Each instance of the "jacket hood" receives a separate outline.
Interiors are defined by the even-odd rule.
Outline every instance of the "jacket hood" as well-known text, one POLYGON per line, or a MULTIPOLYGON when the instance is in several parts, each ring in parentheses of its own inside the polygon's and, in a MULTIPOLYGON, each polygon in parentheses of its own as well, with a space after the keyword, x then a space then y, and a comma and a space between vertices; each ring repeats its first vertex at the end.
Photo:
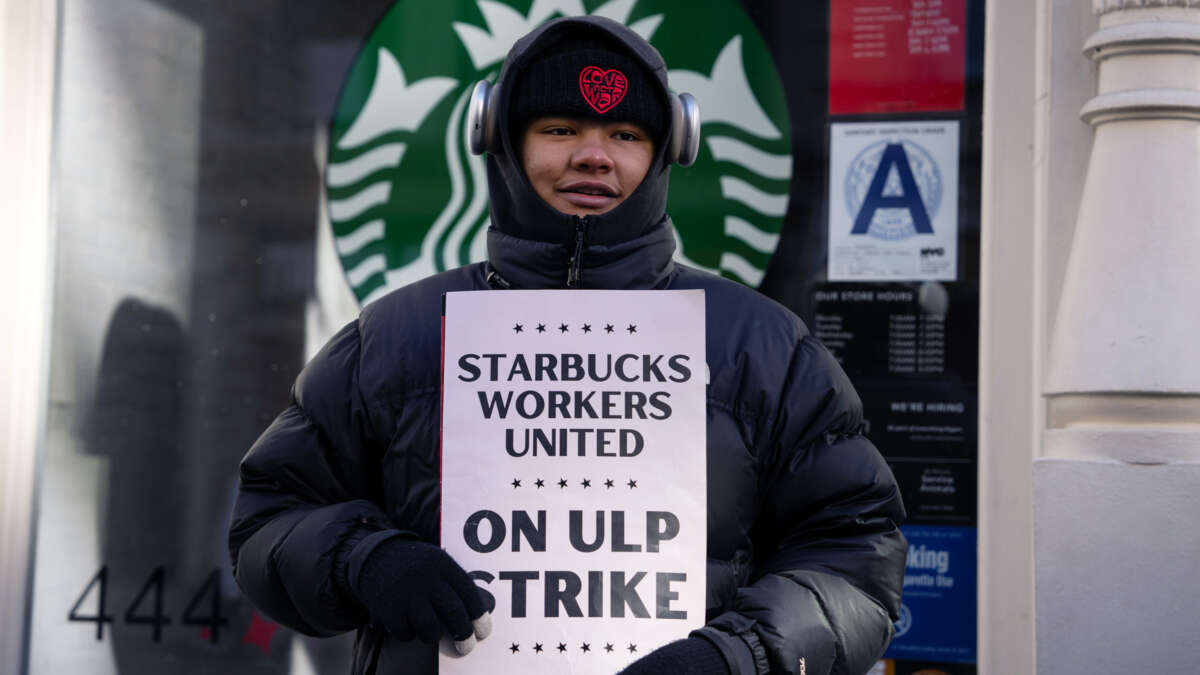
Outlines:
POLYGON ((666 65, 657 50, 634 32, 620 23, 599 16, 567 17, 545 23, 516 42, 508 54, 496 82, 499 98, 496 105, 500 152, 486 155, 491 224, 488 240, 489 261, 494 270, 513 287, 530 288, 578 286, 567 282, 568 276, 588 277, 587 288, 629 288, 617 278, 597 277, 597 253, 604 252, 605 268, 611 268, 613 251, 625 251, 628 256, 638 256, 643 247, 621 246, 636 240, 653 241, 657 253, 652 264, 662 269, 651 276, 660 277, 669 272, 674 236, 653 236, 659 230, 673 232, 665 211, 670 172, 666 157, 666 143, 657 138, 654 157, 643 181, 621 204, 606 213, 579 217, 556 210, 535 194, 516 151, 518 140, 509 136, 509 111, 513 86, 526 64, 566 33, 577 31, 597 33, 622 45, 632 59, 641 65, 657 87, 662 106, 669 110, 666 65), (513 247, 523 252, 538 251, 531 259, 515 254, 513 247), (583 271, 569 271, 573 263, 583 271), (669 247, 664 260, 660 249, 669 247), (572 259, 583 253, 582 263, 572 259))

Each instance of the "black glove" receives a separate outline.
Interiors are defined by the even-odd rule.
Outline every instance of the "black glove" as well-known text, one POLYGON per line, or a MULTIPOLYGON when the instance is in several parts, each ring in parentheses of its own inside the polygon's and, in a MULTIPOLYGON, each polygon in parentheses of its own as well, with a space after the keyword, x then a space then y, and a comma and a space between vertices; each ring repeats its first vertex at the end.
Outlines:
POLYGON ((386 630, 400 640, 407 641, 417 638, 427 643, 435 643, 446 632, 453 638, 460 653, 465 653, 474 647, 475 640, 485 638, 490 630, 490 618, 480 590, 457 563, 440 547, 422 542, 394 537, 382 542, 371 551, 362 563, 357 579, 350 580, 351 588, 370 616, 373 624, 386 630))
POLYGON ((705 638, 695 637, 669 643, 651 652, 621 671, 622 675, 731 675, 724 658, 715 645, 705 638))

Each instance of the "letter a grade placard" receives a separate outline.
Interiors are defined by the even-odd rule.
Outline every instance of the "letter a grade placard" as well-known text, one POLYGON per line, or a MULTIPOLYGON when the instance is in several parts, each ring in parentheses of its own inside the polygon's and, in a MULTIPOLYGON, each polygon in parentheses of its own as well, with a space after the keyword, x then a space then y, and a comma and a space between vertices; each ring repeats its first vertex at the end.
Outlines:
POLYGON ((959 125, 957 121, 932 121, 831 123, 828 236, 828 280, 833 281, 907 281, 930 280, 954 281, 957 277, 959 125))
POLYGON ((705 308, 703 291, 582 291, 455 292, 445 295, 443 333, 442 485, 441 544, 495 601, 493 634, 463 658, 445 640, 439 649, 441 674, 551 672, 610 675, 638 658, 704 624, 705 607, 706 505, 705 308))

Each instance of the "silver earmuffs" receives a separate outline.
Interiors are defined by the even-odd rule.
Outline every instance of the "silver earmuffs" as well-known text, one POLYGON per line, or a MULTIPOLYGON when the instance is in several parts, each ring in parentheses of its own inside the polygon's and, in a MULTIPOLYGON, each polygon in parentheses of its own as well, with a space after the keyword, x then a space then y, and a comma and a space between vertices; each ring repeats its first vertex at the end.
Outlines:
MULTIPOLYGON (((671 110, 671 128, 667 142, 666 161, 687 167, 694 163, 698 155, 700 134, 700 116, 698 103, 690 93, 673 94, 669 95, 671 110)), ((499 88, 484 79, 476 84, 467 108, 468 147, 473 154, 478 155, 488 152, 494 154, 499 151, 498 114, 495 109, 499 98, 499 88)))

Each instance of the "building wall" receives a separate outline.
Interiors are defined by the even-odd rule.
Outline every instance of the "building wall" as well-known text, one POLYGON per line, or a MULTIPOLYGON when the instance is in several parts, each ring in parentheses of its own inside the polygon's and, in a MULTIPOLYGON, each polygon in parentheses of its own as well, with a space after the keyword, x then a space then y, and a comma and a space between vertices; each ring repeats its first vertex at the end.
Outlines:
POLYGON ((0 228, 6 244, 0 247, 0 384, 0 571, 0 671, 17 672, 25 649, 30 547, 33 534, 34 492, 37 450, 44 430, 52 290, 53 232, 50 205, 50 157, 57 29, 57 4, 49 0, 0 3, 0 148, 0 202, 6 205, 6 216, 0 228))
POLYGON ((1193 622, 1200 589, 1189 570, 1200 551, 1200 526, 1184 515, 1193 512, 1200 474, 1200 369, 1190 357, 1200 325, 1200 276, 1194 266, 1200 251, 1195 214, 1200 208, 1195 189, 1200 181, 1200 79, 1196 78, 1200 40, 1200 7, 1192 0, 1093 0, 1099 26, 1085 41, 1086 58, 1097 63, 1097 85, 1081 113, 1095 130, 1082 194, 1059 287, 1051 330, 1042 392, 1047 408, 1041 447, 1033 466, 1035 582, 1039 669, 1054 673, 1183 672, 1193 671, 1200 654, 1179 626, 1193 622))
POLYGON ((1039 455, 1045 418, 1044 377, 1048 337, 1052 330, 1091 146, 1092 129, 1078 117, 1081 106, 1094 95, 1096 68, 1081 52, 1083 43, 1097 26, 1096 16, 1087 0, 1033 0, 1025 2, 989 4, 985 103, 984 200, 981 329, 981 417, 980 672, 1034 672, 1034 589, 1032 460, 1039 455))

